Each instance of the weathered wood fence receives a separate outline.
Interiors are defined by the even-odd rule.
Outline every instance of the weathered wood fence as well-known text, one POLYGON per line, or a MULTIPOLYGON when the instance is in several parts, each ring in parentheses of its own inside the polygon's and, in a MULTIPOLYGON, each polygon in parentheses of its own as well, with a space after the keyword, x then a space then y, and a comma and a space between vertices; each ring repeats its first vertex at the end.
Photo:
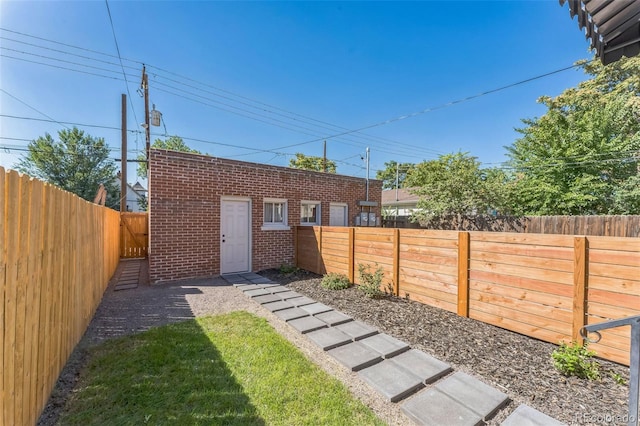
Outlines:
POLYGON ((0 425, 31 425, 35 424, 66 361, 86 329, 101 299, 107 284, 119 262, 119 212, 86 202, 74 195, 16 172, 0 169, 0 322, 0 367, 1 371, 0 425))
POLYGON ((577 235, 629 237, 640 237, 640 215, 610 215, 608 216, 527 216, 523 217, 483 216, 473 216, 449 217, 430 224, 427 228, 417 223, 411 222, 411 218, 407 216, 391 217, 383 220, 383 226, 390 228, 417 228, 445 230, 482 231, 577 235))
MULTIPOLYGON (((582 326, 640 314, 640 238, 599 237, 405 229, 323 227, 296 227, 296 263, 298 267, 320 274, 335 272, 344 274, 358 284, 357 264, 378 265, 384 269, 385 285, 391 285, 395 294, 487 323, 556 344, 562 341, 580 341, 579 331, 582 326)), ((601 357, 629 365, 630 327, 603 331, 600 343, 591 346, 601 357)))

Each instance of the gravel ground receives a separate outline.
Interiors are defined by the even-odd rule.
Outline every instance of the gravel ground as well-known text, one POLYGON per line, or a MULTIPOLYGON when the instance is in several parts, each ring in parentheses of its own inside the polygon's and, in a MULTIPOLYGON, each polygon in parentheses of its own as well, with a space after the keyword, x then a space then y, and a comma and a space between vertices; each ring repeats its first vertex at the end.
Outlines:
POLYGON ((270 312, 245 296, 237 289, 229 285, 221 278, 207 280, 191 281, 179 284, 154 286, 142 285, 135 289, 114 292, 115 278, 110 284, 97 311, 81 341, 76 347, 61 374, 37 424, 43 426, 56 425, 67 399, 77 385, 78 379, 88 360, 88 349, 108 339, 139 333, 153 327, 190 319, 200 316, 222 314, 239 310, 248 311, 264 318, 282 335, 297 347, 311 360, 326 372, 342 381, 354 395, 373 410, 375 414, 390 425, 407 425, 407 419, 400 411, 398 406, 387 402, 356 375, 348 370, 270 312))
POLYGON ((320 276, 303 271, 283 276, 276 269, 259 273, 273 280, 287 285, 294 290, 378 328, 382 331, 406 342, 412 346, 451 364, 455 369, 475 376, 509 395, 512 401, 505 409, 490 420, 489 425, 497 425, 521 403, 526 404, 548 415, 568 424, 626 424, 625 418, 628 408, 628 385, 617 384, 611 375, 616 372, 628 382, 630 368, 617 364, 600 360, 603 369, 602 380, 592 381, 563 376, 556 371, 552 364, 551 353, 557 346, 457 315, 443 310, 400 298, 388 297, 376 300, 368 299, 355 287, 338 291, 327 290, 320 286, 320 276))

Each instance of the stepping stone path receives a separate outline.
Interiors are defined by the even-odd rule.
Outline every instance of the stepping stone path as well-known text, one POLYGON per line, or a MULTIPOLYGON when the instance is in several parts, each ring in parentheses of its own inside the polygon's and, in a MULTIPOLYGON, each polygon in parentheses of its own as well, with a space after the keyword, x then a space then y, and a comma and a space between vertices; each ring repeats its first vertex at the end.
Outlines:
MULTIPOLYGON (((478 425, 490 418, 509 403, 509 396, 463 372, 453 372, 450 365, 421 351, 411 348, 408 344, 333 309, 254 273, 243 273, 223 276, 228 282, 304 335, 311 341, 361 378, 391 403, 400 402, 402 412, 417 425, 428 425, 443 424, 454 426, 478 425)), ((503 426, 526 425, 563 425, 554 419, 526 405, 520 405, 502 422, 503 426)))
POLYGON ((123 261, 124 267, 114 287, 114 291, 124 290, 137 288, 139 284, 141 263, 137 260, 127 260, 123 261))

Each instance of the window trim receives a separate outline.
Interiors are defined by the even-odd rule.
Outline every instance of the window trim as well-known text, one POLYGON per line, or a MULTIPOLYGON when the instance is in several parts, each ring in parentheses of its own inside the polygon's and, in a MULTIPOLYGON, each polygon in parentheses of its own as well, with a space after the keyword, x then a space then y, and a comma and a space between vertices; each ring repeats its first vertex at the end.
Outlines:
POLYGON ((307 200, 301 200, 300 205, 300 226, 321 226, 322 220, 322 205, 321 201, 307 200), (316 222, 302 222, 302 211, 304 205, 313 205, 317 206, 316 215, 316 222))
POLYGON ((261 230, 289 230, 291 229, 288 223, 288 200, 280 198, 264 198, 262 203, 263 207, 262 218, 263 222, 261 230), (273 204, 283 204, 283 222, 264 222, 265 205, 268 203, 273 204))

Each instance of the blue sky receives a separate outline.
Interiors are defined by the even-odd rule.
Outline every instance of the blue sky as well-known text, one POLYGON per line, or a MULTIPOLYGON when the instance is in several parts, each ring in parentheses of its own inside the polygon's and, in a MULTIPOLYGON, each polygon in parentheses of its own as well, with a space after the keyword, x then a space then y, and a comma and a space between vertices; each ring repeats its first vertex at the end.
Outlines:
MULTIPOLYGON (((371 151, 371 176, 388 161, 421 162, 449 152, 468 151, 488 167, 506 160, 504 146, 512 145, 521 119, 542 115, 545 111, 535 100, 542 95, 556 95, 586 78, 580 70, 570 70, 475 99, 397 120, 393 120, 572 65, 576 60, 592 57, 586 40, 567 10, 555 0, 523 1, 322 2, 135 2, 110 0, 109 7, 129 85, 128 129, 143 131, 144 104, 137 92, 142 62, 148 65, 151 102, 162 112, 167 133, 184 137, 188 145, 210 155, 285 166, 294 152, 322 156, 322 140, 327 139, 327 157, 338 161, 338 173, 364 177, 364 151, 368 145, 371 151), (372 126, 361 133, 338 134, 372 126)), ((105 1, 1 1, 0 14, 0 114, 119 128, 121 93, 127 93, 105 1)), ((59 123, 0 117, 0 148, 0 166, 11 168, 29 141, 48 132, 54 135, 63 128, 59 123)), ((78 126, 91 135, 104 138, 113 149, 112 157, 120 158, 120 130, 78 126)), ((144 149, 144 134, 129 133, 129 150, 144 149)), ((152 127, 152 140, 165 134, 164 126, 152 127)), ((135 164, 128 165, 130 181, 135 182, 135 164)))

